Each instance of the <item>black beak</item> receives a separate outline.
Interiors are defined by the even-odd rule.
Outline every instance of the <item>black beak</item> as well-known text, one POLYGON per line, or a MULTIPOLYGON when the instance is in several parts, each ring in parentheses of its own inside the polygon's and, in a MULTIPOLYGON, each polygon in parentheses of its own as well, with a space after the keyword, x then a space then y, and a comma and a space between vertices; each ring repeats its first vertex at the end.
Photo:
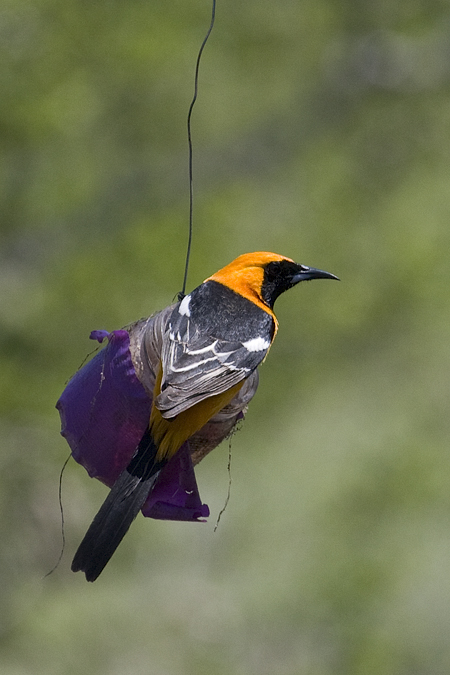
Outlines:
POLYGON ((323 278, 339 280, 337 276, 322 270, 316 268, 310 267, 303 265, 299 265, 299 272, 293 276, 292 281, 294 285, 302 281, 323 278))

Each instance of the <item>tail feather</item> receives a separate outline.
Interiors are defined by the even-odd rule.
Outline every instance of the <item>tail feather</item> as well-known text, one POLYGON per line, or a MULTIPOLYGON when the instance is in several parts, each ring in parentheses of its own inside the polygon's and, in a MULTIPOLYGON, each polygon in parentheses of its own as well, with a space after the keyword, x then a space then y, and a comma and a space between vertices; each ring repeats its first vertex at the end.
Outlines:
POLYGON ((156 481, 163 466, 163 462, 154 462, 157 450, 148 430, 140 442, 136 453, 129 465, 120 475, 94 519, 80 545, 74 557, 71 568, 74 572, 83 571, 88 581, 95 581, 102 571, 112 556, 145 502, 156 481))
POLYGON ((124 471, 117 480, 89 528, 74 557, 71 568, 74 572, 83 571, 88 581, 95 581, 110 559, 128 530, 133 521, 146 501, 148 495, 158 476, 159 472, 147 480, 142 481, 124 471))

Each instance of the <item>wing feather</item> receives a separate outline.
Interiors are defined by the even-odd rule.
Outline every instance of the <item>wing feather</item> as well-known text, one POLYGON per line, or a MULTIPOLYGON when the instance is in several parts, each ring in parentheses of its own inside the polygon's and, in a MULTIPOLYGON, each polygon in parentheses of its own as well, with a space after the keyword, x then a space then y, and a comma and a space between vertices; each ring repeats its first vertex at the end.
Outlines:
POLYGON ((242 341, 220 339, 208 333, 202 333, 196 327, 192 318, 179 312, 176 305, 169 320, 163 342, 161 357, 163 373, 161 384, 161 392, 156 399, 156 405, 165 418, 171 418, 206 398, 222 393, 246 379, 265 358, 271 343, 271 336, 255 336, 254 344, 257 348, 249 348, 249 341, 244 345, 242 341))

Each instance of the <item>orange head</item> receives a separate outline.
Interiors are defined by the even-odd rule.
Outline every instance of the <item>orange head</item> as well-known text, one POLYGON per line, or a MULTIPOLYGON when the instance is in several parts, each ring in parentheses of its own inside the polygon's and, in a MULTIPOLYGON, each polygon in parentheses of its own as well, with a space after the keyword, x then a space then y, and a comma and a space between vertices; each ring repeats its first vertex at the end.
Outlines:
POLYGON ((270 252, 255 252, 241 255, 226 266, 211 276, 206 281, 212 280, 223 284, 257 304, 263 309, 271 313, 275 301, 278 296, 301 281, 319 278, 328 278, 337 279, 337 277, 327 272, 295 263, 292 259, 270 252))

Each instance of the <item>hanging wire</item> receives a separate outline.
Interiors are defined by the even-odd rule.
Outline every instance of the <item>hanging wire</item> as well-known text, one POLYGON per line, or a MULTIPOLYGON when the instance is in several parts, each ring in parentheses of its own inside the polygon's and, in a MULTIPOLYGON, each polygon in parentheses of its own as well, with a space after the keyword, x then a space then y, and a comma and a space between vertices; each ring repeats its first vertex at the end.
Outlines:
POLYGON ((185 267, 182 291, 178 295, 178 301, 182 300, 185 296, 192 240, 193 226, 193 152, 191 126, 192 111, 198 96, 198 83, 200 63, 203 51, 214 26, 216 7, 216 0, 212 0, 212 9, 210 25, 199 50, 196 63, 194 83, 194 94, 189 109, 187 119, 188 146, 189 148, 189 232, 187 249, 185 267))

